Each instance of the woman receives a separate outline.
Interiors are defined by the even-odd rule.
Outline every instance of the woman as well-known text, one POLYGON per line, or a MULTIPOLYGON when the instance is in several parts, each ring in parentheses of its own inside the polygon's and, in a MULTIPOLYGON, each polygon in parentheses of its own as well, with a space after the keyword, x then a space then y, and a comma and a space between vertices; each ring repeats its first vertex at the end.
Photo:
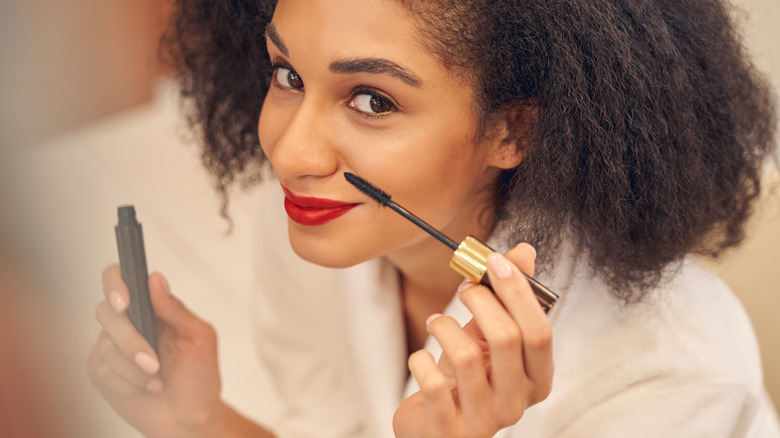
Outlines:
POLYGON ((104 271, 105 299, 96 312, 103 329, 89 362, 94 384, 122 416, 148 436, 386 436, 393 428, 397 436, 720 436, 776 436, 776 419, 762 386, 755 342, 747 319, 726 287, 686 255, 715 254, 737 244, 759 187, 760 167, 773 142, 774 112, 770 93, 746 60, 720 1, 663 1, 485 2, 361 0, 344 1, 208 2, 181 0, 167 42, 181 73, 184 95, 194 102, 193 121, 206 143, 204 158, 222 192, 240 175, 256 176, 256 165, 268 161, 283 191, 260 222, 267 235, 257 269, 263 285, 258 325, 260 353, 275 379, 285 416, 276 425, 258 426, 244 418, 220 400, 215 332, 168 294, 168 284, 160 274, 150 276, 151 297, 160 322, 159 360, 122 314, 129 298, 115 265, 104 271), (457 240, 471 233, 503 251, 488 258, 488 273, 496 293, 463 280, 447 266, 451 251, 388 209, 382 209, 345 182, 344 171, 369 179, 414 213, 457 240), (548 318, 536 303, 522 272, 532 275, 538 262, 540 278, 563 296, 548 318), (276 237, 286 221, 289 236, 281 245, 276 237), (410 376, 403 400, 406 359, 410 376), (276 219, 283 203, 287 218, 276 219))

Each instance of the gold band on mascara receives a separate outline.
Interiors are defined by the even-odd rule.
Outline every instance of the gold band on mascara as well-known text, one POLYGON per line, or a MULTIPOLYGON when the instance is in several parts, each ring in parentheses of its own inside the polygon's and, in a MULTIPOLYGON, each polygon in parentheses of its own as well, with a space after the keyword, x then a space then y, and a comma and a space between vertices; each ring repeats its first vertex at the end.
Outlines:
MULTIPOLYGON (((467 236, 460 245, 407 210, 391 200, 391 196, 360 177, 351 173, 345 172, 345 177, 349 183, 381 205, 392 209, 427 232, 452 249, 454 253, 449 265, 456 271, 473 282, 492 288, 487 275, 487 263, 486 259, 489 254, 495 251, 474 236, 467 236)), ((558 300, 559 296, 531 277, 526 277, 538 301, 546 314, 558 300)))

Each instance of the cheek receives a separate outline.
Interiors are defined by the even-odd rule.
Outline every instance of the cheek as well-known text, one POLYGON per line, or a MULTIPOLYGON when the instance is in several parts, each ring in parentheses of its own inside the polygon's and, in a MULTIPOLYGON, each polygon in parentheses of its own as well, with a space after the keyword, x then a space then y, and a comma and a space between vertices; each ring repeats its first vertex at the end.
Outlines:
POLYGON ((281 111, 272 104, 268 103, 268 99, 264 102, 258 122, 258 135, 261 147, 266 157, 270 157, 273 149, 286 128, 289 122, 288 118, 283 111, 281 111))
MULTIPOLYGON (((473 168, 480 167, 480 159, 476 156, 473 141, 473 134, 470 128, 446 118, 429 117, 404 124, 402 128, 387 131, 372 139, 366 138, 362 140, 363 147, 358 148, 349 156, 347 161, 360 167, 355 169, 365 172, 364 178, 375 179, 378 185, 380 180, 388 182, 388 192, 394 184, 400 188, 412 182, 418 183, 422 191, 438 191, 449 186, 450 180, 460 177, 469 178, 473 168)), ((361 140, 352 142, 360 144, 361 140)))
POLYGON ((472 130, 454 123, 440 126, 428 124, 427 128, 420 131, 411 142, 405 157, 405 163, 398 172, 413 174, 418 181, 425 182, 428 188, 441 192, 447 192, 447 188, 451 187, 454 182, 463 183, 474 177, 474 172, 482 167, 483 161, 478 149, 474 143, 472 130))
POLYGON ((479 156, 475 156, 474 147, 469 136, 439 136, 419 141, 415 144, 435 145, 435 147, 427 147, 419 151, 411 151, 390 165, 386 162, 375 162, 371 169, 365 170, 365 177, 387 192, 398 202, 434 225, 440 228, 444 227, 462 208, 480 187, 484 170, 479 156))
POLYGON ((442 227, 455 215, 459 214, 464 205, 468 204, 485 183, 484 179, 487 166, 482 148, 475 142, 472 128, 456 130, 446 128, 440 131, 441 134, 429 140, 437 145, 435 152, 430 153, 427 159, 420 160, 415 166, 417 177, 420 182, 416 192, 412 192, 419 207, 426 210, 433 220, 439 220, 442 227))

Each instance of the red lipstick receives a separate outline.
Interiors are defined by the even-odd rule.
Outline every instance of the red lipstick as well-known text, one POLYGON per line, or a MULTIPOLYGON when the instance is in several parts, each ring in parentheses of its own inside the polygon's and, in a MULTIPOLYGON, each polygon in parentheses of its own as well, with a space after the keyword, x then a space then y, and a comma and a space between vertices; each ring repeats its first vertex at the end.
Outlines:
POLYGON ((298 196, 293 194, 289 189, 282 187, 285 194, 284 206, 289 217, 296 223, 307 226, 317 226, 325 224, 345 214, 360 203, 349 203, 322 198, 298 196))

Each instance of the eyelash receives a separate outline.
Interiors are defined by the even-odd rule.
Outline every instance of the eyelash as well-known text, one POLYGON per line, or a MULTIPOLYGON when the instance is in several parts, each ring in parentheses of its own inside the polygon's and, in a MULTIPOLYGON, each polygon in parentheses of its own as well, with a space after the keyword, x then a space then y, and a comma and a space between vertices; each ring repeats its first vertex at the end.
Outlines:
MULTIPOLYGON (((271 62, 272 72, 270 79, 271 85, 285 91, 296 92, 303 91, 297 89, 291 88, 284 86, 275 79, 279 69, 282 68, 289 70, 297 74, 297 71, 291 67, 288 63, 281 61, 276 60, 271 62)), ((305 83, 304 86, 305 89, 305 83)))
POLYGON ((358 110, 358 108, 350 107, 359 115, 369 120, 376 120, 385 118, 393 114, 398 110, 398 106, 393 99, 378 91, 369 87, 362 85, 360 85, 353 91, 348 100, 348 102, 352 102, 357 96, 365 94, 372 97, 377 97, 387 102, 391 108, 390 110, 382 113, 369 113, 358 110))
MULTIPOLYGON (((388 96, 370 87, 363 85, 358 85, 352 92, 346 102, 352 102, 358 96, 364 94, 370 96, 379 98, 387 102, 391 108, 390 110, 382 113, 370 113, 362 111, 350 105, 347 106, 360 116, 368 120, 374 121, 388 117, 398 110, 398 106, 394 100, 388 96)), ((288 63, 276 60, 271 62, 272 72, 270 79, 271 85, 277 87, 282 90, 292 92, 299 92, 303 90, 285 87, 276 80, 276 76, 278 69, 282 68, 287 69, 297 74, 296 70, 291 67, 288 63)))

